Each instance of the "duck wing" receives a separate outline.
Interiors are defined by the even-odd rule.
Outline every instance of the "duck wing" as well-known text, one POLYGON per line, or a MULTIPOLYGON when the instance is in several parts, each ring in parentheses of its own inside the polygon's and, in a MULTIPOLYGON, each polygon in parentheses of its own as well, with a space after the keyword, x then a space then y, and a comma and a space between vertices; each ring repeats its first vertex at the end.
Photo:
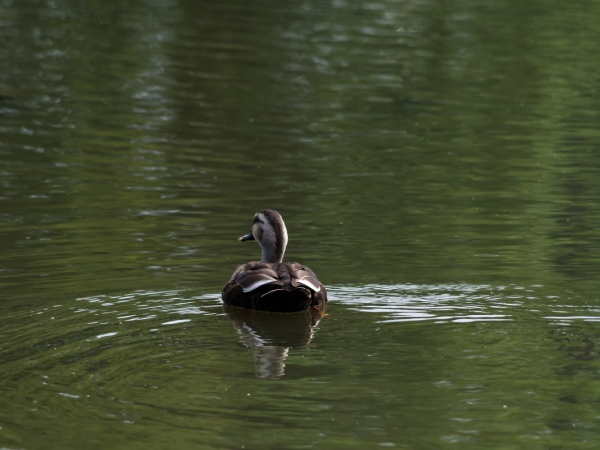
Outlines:
POLYGON ((279 275, 276 265, 268 263, 258 262, 251 262, 240 266, 239 266, 232 275, 230 282, 241 287, 244 293, 253 291, 266 284, 275 284, 282 287, 285 285, 284 281, 279 280, 279 275))
POLYGON ((291 285, 294 287, 306 287, 310 289, 315 292, 320 292, 321 288, 323 287, 312 270, 307 267, 297 263, 285 263, 286 268, 289 273, 291 280, 291 285))

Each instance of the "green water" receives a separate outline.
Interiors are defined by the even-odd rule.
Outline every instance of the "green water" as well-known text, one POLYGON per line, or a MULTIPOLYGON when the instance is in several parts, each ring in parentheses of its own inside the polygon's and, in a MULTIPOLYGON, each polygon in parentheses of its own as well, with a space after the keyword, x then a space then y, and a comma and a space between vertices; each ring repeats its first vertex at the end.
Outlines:
POLYGON ((7 449, 232 449, 371 448, 430 449, 596 449, 600 444, 600 331, 600 165, 599 4, 584 2, 402 2, 398 1, 218 2, 163 0, 97 2, 0 0, 0 447, 7 449), (250 230, 254 211, 268 207, 281 211, 291 237, 286 258, 310 265, 331 293, 327 317, 260 315, 223 310, 219 292, 237 265, 260 257, 258 245, 235 240, 250 230))

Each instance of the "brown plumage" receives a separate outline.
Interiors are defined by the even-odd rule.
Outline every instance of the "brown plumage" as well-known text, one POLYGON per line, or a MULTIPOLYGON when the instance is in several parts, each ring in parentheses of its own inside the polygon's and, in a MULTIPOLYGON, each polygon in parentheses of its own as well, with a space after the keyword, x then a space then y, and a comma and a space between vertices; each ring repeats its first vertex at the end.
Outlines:
POLYGON ((323 309, 327 301, 327 295, 325 287, 319 282, 312 270, 297 263, 283 263, 282 259, 287 245, 287 232, 283 220, 277 211, 266 209, 255 214, 252 233, 241 237, 240 241, 257 240, 262 250, 262 261, 253 261, 238 267, 222 291, 222 298, 225 304, 229 305, 274 312, 291 312, 304 311, 311 307, 323 309))

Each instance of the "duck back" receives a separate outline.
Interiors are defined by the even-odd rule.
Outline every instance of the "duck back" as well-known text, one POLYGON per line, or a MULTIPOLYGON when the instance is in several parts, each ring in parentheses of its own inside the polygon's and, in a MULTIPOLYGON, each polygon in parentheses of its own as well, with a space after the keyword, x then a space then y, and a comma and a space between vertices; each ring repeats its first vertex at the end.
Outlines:
POLYGON ((297 263, 269 263, 255 261, 239 266, 223 289, 222 297, 225 304, 259 310, 277 312, 290 312, 303 311, 313 307, 322 308, 327 300, 327 294, 325 288, 318 280, 312 270, 297 263))

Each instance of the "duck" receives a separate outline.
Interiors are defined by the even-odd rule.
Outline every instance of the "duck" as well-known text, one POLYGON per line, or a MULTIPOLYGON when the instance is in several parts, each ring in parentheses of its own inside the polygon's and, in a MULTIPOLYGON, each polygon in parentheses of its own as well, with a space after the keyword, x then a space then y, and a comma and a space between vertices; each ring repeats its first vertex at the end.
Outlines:
POLYGON ((312 309, 323 312, 327 302, 327 291, 310 268, 295 262, 282 263, 288 240, 287 230, 281 215, 273 209, 264 209, 257 212, 254 217, 251 233, 239 237, 239 241, 257 241, 262 251, 261 261, 252 261, 238 266, 222 291, 222 300, 225 305, 272 312, 283 312, 288 313, 306 311, 312 309))

